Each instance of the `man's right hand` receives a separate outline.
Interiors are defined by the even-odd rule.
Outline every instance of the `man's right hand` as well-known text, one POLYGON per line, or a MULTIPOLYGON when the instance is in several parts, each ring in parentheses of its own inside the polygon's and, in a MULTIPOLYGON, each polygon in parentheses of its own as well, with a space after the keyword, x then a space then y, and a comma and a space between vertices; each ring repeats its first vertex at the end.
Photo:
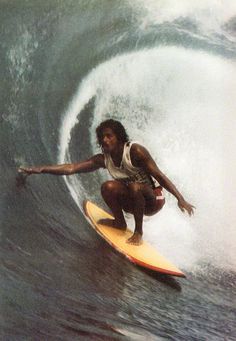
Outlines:
POLYGON ((39 167, 30 168, 26 167, 19 167, 18 169, 18 173, 23 173, 28 175, 35 174, 40 174, 41 172, 41 168, 39 167))

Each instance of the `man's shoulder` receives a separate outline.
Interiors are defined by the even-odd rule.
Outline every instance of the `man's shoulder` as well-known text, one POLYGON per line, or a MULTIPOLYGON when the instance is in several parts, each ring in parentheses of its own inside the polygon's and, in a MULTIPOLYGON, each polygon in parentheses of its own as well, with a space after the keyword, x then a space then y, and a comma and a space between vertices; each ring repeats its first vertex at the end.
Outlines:
POLYGON ((147 149, 142 145, 138 143, 134 142, 131 147, 130 152, 131 162, 132 160, 133 164, 137 163, 138 164, 143 161, 147 159, 149 156, 150 155, 147 149))
POLYGON ((147 149, 141 144, 137 142, 132 142, 132 144, 130 148, 131 153, 135 155, 135 154, 139 154, 142 153, 140 154, 147 152, 147 149))

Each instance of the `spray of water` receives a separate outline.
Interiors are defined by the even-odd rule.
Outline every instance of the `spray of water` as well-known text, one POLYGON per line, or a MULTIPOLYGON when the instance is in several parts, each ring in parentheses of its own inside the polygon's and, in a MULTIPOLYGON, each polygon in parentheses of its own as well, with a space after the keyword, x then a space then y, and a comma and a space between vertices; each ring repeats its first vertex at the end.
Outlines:
MULTIPOLYGON (((78 114, 92 97, 96 97, 91 143, 97 153, 94 129, 104 119, 111 116, 120 120, 127 129, 130 137, 145 145, 151 152, 160 168, 169 176, 186 198, 197 207, 195 218, 190 218, 182 214, 176 206, 176 199, 167 193, 167 205, 160 214, 145 221, 145 237, 156 245, 166 255, 176 260, 176 263, 184 268, 191 267, 203 259, 217 265, 235 267, 234 245, 236 241, 235 228, 235 191, 233 187, 236 165, 234 154, 236 143, 234 137, 236 125, 233 99, 236 86, 236 68, 234 63, 202 52, 173 47, 145 50, 116 57, 98 66, 83 81, 65 115, 61 128, 61 136, 59 162, 70 162, 70 156, 68 152, 71 130, 79 119, 78 114)), ((82 186, 77 176, 75 182, 67 184, 77 203, 81 206, 79 192, 76 186, 82 186)), ((89 198, 89 188, 83 190, 89 198)))
POLYGON ((198 32, 203 36, 213 38, 217 35, 224 36, 230 41, 235 42, 235 34, 231 35, 227 30, 228 24, 236 16, 236 2, 233 0, 226 0, 223 2, 219 0, 201 0, 197 1, 191 0, 181 0, 177 1, 169 0, 136 0, 138 1, 127 0, 127 4, 132 8, 136 15, 136 19, 139 24, 140 30, 145 30, 154 25, 157 25, 165 23, 177 23, 178 20, 187 19, 198 28, 198 32))

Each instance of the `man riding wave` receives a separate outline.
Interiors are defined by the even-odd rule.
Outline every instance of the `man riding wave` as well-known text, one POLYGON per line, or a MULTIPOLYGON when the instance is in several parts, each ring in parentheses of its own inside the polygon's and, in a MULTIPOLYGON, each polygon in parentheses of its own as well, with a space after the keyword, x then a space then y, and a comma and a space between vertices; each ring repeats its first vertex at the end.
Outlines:
POLYGON ((143 216, 146 215, 150 216, 156 214, 163 206, 165 202, 162 192, 162 188, 164 188, 177 198, 179 209, 186 212, 191 216, 195 207, 186 201, 183 196, 165 174, 162 173, 146 148, 140 144, 130 141, 123 125, 118 120, 108 119, 100 124, 96 129, 97 139, 102 152, 93 156, 87 160, 70 164, 33 167, 20 167, 18 171, 29 175, 34 174, 68 175, 95 171, 101 168, 106 168, 114 180, 109 180, 102 184, 101 189, 101 193, 104 200, 113 213, 114 219, 104 219, 99 222, 117 228, 126 229, 127 225, 124 216, 124 211, 133 214, 135 222, 135 229, 133 234, 127 241, 129 244, 138 245, 142 244, 143 226, 143 216))

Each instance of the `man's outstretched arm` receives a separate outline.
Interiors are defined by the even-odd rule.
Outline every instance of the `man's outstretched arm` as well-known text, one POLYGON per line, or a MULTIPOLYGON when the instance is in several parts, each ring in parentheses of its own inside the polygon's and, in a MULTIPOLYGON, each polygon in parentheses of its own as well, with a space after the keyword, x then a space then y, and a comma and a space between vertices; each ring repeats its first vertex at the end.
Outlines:
POLYGON ((17 172, 28 174, 26 175, 37 174, 43 174, 64 175, 71 175, 77 173, 82 173, 91 172, 96 170, 100 168, 104 168, 105 166, 104 162, 104 158, 102 154, 98 154, 88 159, 88 160, 76 163, 67 164, 55 165, 44 166, 30 167, 20 167, 17 172))

